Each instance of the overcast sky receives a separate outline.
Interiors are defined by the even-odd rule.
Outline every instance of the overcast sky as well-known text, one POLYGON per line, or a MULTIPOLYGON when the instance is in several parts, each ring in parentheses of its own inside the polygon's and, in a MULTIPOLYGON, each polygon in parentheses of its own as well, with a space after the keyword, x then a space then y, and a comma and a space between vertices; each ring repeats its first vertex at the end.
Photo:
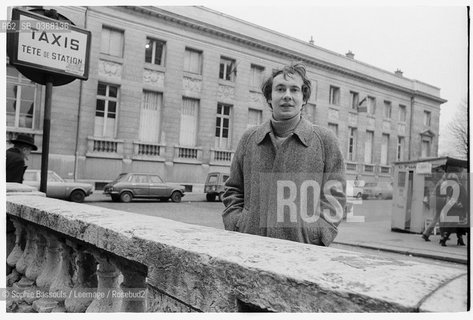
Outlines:
MULTIPOLYGON (((204 5, 210 8, 307 42, 313 37, 316 45, 341 54, 351 51, 355 54, 355 59, 392 72, 398 69, 402 70, 405 77, 422 81, 440 88, 441 97, 449 101, 441 106, 441 139, 448 137, 444 129, 460 102, 466 100, 467 92, 467 48, 468 42, 467 29, 467 9, 463 6, 357 6, 318 6, 302 4, 294 6, 292 1, 283 2, 279 1, 275 5, 269 6, 241 5, 237 6, 219 5, 208 3, 204 5)), ((442 140, 442 148, 447 145, 442 140)))

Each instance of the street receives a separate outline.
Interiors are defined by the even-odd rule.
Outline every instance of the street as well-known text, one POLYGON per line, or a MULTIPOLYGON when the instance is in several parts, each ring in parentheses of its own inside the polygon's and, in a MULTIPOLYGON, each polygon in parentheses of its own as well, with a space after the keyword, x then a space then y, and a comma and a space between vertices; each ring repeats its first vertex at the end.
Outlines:
POLYGON ((174 203, 170 201, 164 202, 154 199, 133 199, 133 201, 128 203, 117 202, 113 202, 109 196, 105 195, 100 190, 85 199, 84 203, 96 206, 153 216, 165 218, 186 223, 194 224, 216 228, 223 229, 221 214, 224 205, 220 202, 207 202, 203 193, 186 193, 181 203, 174 203))
MULTIPOLYGON (((102 207, 170 219, 181 222, 223 229, 223 225, 221 215, 224 207, 221 202, 207 202, 203 193, 186 193, 181 203, 163 202, 153 199, 134 199, 131 203, 113 202, 109 196, 104 194, 99 190, 86 199, 84 203, 102 207)), ((354 207, 353 215, 357 217, 364 217, 366 222, 384 221, 391 213, 391 201, 375 200, 358 200, 360 204, 355 204, 354 207)))
MULTIPOLYGON (((187 193, 182 199, 182 203, 164 202, 157 200, 134 200, 129 203, 113 202, 109 196, 103 194, 99 189, 95 193, 85 199, 85 204, 106 208, 159 217, 187 223, 222 229, 223 225, 221 214, 224 207, 221 202, 207 202, 203 193, 187 193)), ((354 203, 353 216, 364 218, 364 222, 342 222, 339 228, 339 234, 335 240, 346 238, 351 239, 350 234, 354 232, 361 235, 366 234, 368 242, 373 226, 389 225, 391 214, 391 200, 360 200, 354 203)), ((446 265, 465 269, 467 265, 434 259, 429 259, 408 254, 404 254, 383 250, 371 249, 356 245, 347 245, 345 240, 345 244, 333 243, 330 247, 370 254, 380 255, 388 258, 416 261, 437 265, 446 265)), ((404 239, 415 238, 416 244, 423 245, 428 245, 429 250, 436 250, 442 248, 434 241, 425 244, 417 235, 392 232, 387 229, 388 235, 404 239)), ((446 250, 463 253, 467 248, 463 247, 451 246, 446 250)), ((389 241, 397 241, 393 239, 389 241)))

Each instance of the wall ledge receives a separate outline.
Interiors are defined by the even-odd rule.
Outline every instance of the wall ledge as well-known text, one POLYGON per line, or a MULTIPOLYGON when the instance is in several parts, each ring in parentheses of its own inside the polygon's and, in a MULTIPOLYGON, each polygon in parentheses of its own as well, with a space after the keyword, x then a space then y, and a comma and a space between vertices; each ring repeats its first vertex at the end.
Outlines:
POLYGON ((192 309, 208 312, 232 312, 241 310, 241 305, 250 305, 265 310, 279 312, 407 312, 451 310, 453 306, 438 303, 448 297, 449 301, 461 301, 454 306, 455 311, 465 311, 467 295, 460 277, 466 277, 466 273, 458 269, 399 260, 331 248, 308 245, 282 240, 244 234, 178 222, 170 220, 41 197, 27 196, 7 196, 7 215, 51 229, 70 238, 92 245, 104 252, 144 265, 147 269, 147 284, 159 289, 160 293, 184 303, 192 309))

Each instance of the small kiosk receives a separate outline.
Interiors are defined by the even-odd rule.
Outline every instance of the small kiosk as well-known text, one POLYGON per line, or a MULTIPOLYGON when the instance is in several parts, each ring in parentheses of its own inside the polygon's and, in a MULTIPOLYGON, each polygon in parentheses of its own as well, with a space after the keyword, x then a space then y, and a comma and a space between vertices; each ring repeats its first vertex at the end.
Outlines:
POLYGON ((428 158, 412 161, 394 162, 392 214, 391 217, 391 230, 396 231, 416 233, 422 233, 428 224, 433 218, 435 213, 432 204, 431 196, 436 184, 444 173, 454 172, 457 173, 461 183, 468 188, 468 165, 467 161, 457 159, 449 157, 442 157, 438 158, 428 158))

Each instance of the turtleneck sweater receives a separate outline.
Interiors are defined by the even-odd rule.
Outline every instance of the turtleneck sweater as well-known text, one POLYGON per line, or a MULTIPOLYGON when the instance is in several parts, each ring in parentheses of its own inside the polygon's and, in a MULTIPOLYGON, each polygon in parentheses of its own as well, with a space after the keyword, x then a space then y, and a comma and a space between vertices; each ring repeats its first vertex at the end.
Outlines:
POLYGON ((301 115, 299 114, 289 119, 281 120, 277 120, 272 117, 270 121, 273 129, 274 135, 273 143, 278 149, 284 141, 293 133, 298 124, 301 119, 301 115))

